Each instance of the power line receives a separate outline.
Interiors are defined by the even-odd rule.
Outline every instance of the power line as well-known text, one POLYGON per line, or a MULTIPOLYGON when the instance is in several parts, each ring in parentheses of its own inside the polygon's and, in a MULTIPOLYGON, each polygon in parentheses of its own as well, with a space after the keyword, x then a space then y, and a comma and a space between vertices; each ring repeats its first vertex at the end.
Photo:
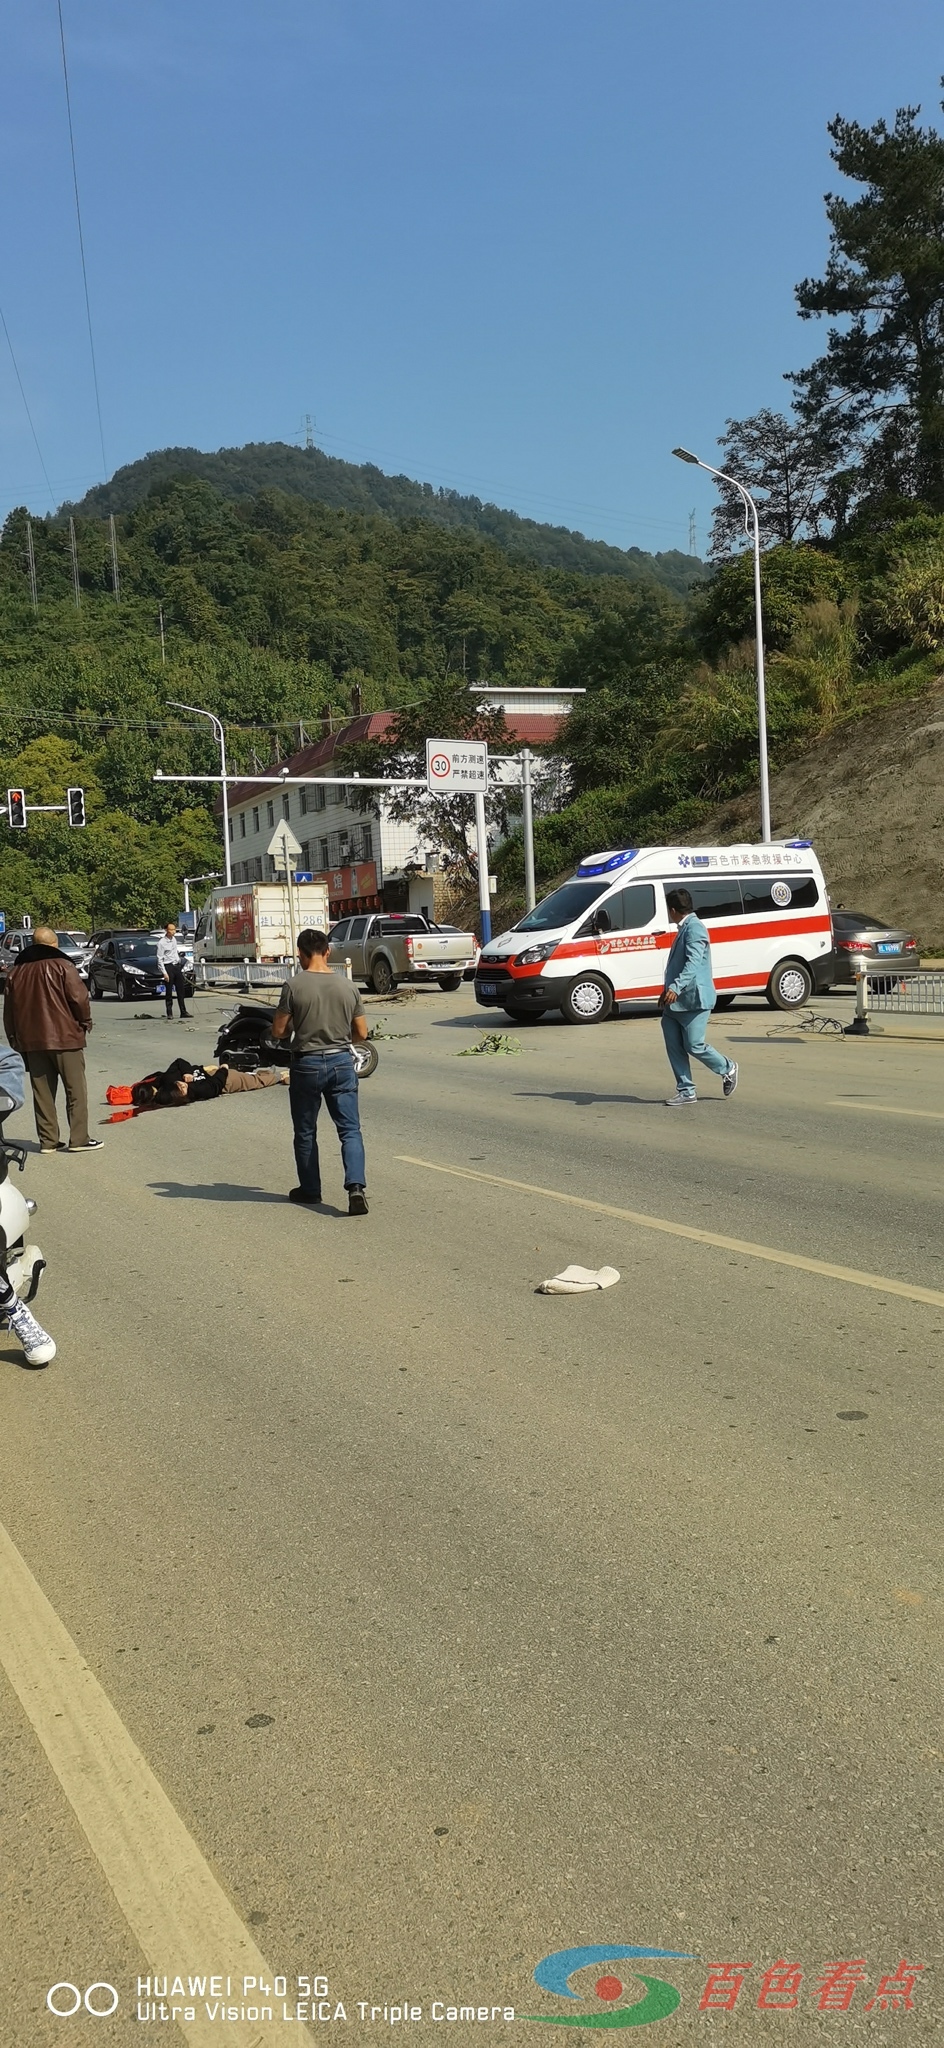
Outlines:
MULTIPOLYGON (((678 520, 655 519, 623 508, 604 507, 524 488, 524 494, 530 501, 573 513, 588 512, 597 517, 610 517, 623 520, 635 526, 658 527, 679 533, 682 522, 678 520)), ((382 457, 384 461, 400 462, 401 458, 392 451, 385 451, 320 431, 321 442, 330 442, 337 448, 347 448, 366 455, 372 463, 382 457)), ((425 466, 436 470, 447 484, 451 475, 454 482, 477 483, 484 489, 499 489, 503 492, 510 488, 472 473, 443 470, 436 461, 425 466)), ((526 522, 543 523, 532 519, 532 515, 515 512, 515 516, 526 522)), ((603 542, 624 552, 629 551, 616 542, 603 542)), ((424 461, 416 457, 414 466, 423 467, 424 461)), ((497 508, 514 512, 511 505, 497 508)), ((510 487, 513 495, 515 487, 510 487)))
POLYGON ((62 0, 57 0, 63 73, 78 233, 95 399, 104 473, 107 478, 108 465, 105 448, 97 367, 94 343, 84 244, 72 116, 70 91, 63 18, 62 0))
MULTIPOLYGON (((8 706, 0 702, 0 723, 11 718, 48 727, 66 725, 81 727, 112 728, 155 733, 191 731, 199 734, 203 729, 188 724, 184 721, 136 720, 89 711, 68 713, 53 709, 45 711, 29 710, 8 706)), ((314 725, 326 714, 309 710, 302 713, 287 713, 281 720, 249 723, 225 720, 227 733, 283 733, 300 723, 314 725)), ((420 700, 410 700, 407 704, 381 707, 386 713, 415 707, 420 700)), ((347 713, 337 721, 342 725, 353 722, 353 714, 347 713)))
POLYGON ((29 426, 47 487, 52 501, 55 495, 45 464, 27 399, 4 313, 0 306, 0 319, 29 426))

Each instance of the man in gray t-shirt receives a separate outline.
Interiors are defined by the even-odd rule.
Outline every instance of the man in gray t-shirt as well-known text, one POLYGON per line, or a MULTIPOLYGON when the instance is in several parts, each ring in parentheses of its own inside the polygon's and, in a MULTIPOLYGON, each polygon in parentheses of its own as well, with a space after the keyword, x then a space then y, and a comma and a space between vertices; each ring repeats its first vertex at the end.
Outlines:
POLYGON ((368 1028, 358 993, 350 982, 332 972, 328 962, 328 939, 324 933, 308 930, 301 932, 297 944, 301 971, 284 984, 272 1028, 275 1039, 291 1039, 290 1101, 299 1185, 288 1193, 290 1201, 310 1206, 321 1202, 321 1181, 317 1139, 317 1121, 322 1099, 339 1133, 350 1215, 367 1215, 364 1148, 359 1123, 357 1080, 350 1043, 367 1040, 368 1028))

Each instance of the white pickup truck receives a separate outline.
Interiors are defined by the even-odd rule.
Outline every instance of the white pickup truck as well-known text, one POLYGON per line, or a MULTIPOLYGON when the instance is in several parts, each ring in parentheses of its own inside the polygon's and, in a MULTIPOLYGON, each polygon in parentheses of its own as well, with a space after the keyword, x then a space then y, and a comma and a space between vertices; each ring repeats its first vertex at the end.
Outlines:
POLYGON ((331 928, 329 958, 332 964, 350 960, 352 979, 363 982, 378 995, 389 995, 401 980, 420 983, 437 982, 444 991, 457 990, 466 971, 474 969, 478 951, 474 935, 432 923, 419 913, 401 914, 383 912, 346 918, 331 928))

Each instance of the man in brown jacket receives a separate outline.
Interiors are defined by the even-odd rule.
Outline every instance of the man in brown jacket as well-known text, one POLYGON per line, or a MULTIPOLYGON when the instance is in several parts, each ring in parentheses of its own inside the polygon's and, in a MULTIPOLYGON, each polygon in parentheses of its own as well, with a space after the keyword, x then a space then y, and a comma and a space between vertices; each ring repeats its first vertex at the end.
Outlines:
POLYGON ((42 925, 35 930, 34 940, 6 976, 3 1021, 9 1045, 22 1055, 30 1075, 37 1132, 42 1152, 54 1152, 60 1147, 56 1098, 60 1077, 64 1085, 70 1133, 69 1152, 99 1149, 103 1141, 89 1136, 84 1052, 86 1037, 92 1023, 88 993, 74 966, 59 950, 56 932, 42 925))

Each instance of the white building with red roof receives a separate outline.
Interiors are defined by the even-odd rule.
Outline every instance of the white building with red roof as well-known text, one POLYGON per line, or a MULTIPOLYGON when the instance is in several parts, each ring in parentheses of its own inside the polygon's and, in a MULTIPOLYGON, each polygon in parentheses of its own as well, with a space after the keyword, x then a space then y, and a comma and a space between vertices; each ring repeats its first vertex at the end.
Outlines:
MULTIPOLYGON (((395 724, 395 712, 362 713, 266 772, 320 778, 281 789, 269 782, 246 780, 231 786, 229 796, 232 877, 234 884, 272 879, 276 870, 267 849, 277 822, 287 821, 302 849, 298 870, 328 883, 331 917, 383 907, 383 890, 398 884, 407 893, 400 907, 433 911, 433 874, 440 864, 435 824, 436 798, 429 798, 429 830, 392 818, 378 791, 380 818, 367 817, 348 797, 353 775, 344 773, 343 751, 355 743, 387 737, 395 724)), ((475 685, 471 688, 483 707, 503 710, 508 738, 494 764, 494 777, 509 785, 519 781, 519 765, 508 757, 524 748, 551 748, 578 691, 475 685)), ((559 804, 565 763, 544 751, 534 765, 537 809, 559 804)))

